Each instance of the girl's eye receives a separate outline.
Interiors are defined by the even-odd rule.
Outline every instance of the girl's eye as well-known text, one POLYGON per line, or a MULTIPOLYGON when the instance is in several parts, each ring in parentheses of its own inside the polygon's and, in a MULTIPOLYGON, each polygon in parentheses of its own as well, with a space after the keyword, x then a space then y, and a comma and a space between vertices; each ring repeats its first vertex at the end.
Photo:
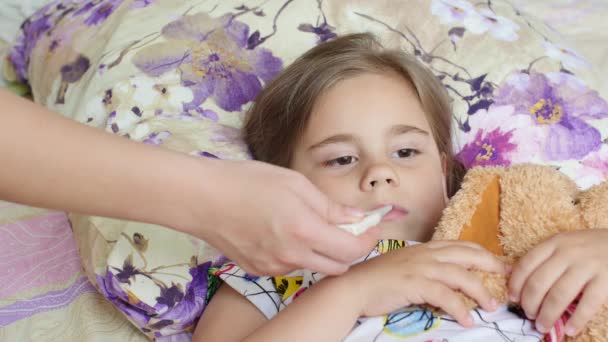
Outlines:
POLYGON ((394 155, 398 158, 411 158, 420 153, 419 152, 419 151, 414 149, 406 148, 405 149, 401 149, 397 151, 396 151, 394 155))
POLYGON ((343 166, 351 164, 357 161, 357 158, 353 156, 343 156, 325 162, 325 166, 330 166, 328 167, 337 166, 343 166))

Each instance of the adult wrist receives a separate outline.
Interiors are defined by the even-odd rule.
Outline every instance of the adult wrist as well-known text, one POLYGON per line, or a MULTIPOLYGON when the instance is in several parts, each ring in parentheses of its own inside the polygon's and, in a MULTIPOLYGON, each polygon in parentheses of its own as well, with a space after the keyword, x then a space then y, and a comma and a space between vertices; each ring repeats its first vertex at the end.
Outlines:
POLYGON ((161 224, 205 240, 210 233, 209 229, 213 226, 214 216, 221 214, 214 212, 212 204, 222 195, 220 183, 222 175, 220 171, 222 167, 223 161, 196 157, 178 153, 174 153, 165 170, 166 184, 166 192, 160 209, 153 215, 159 215, 158 220, 161 224), (204 223, 201 218, 205 218, 204 223))

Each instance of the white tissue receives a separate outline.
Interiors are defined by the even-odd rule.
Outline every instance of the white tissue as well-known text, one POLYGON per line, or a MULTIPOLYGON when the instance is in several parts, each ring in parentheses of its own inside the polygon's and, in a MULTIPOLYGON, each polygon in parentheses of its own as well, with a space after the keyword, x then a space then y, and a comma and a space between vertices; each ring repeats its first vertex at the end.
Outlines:
POLYGON ((372 227, 380 223, 385 215, 389 213, 392 209, 392 205, 388 205, 366 213, 366 215, 360 222, 351 224, 341 224, 337 226, 357 236, 363 233, 372 227))

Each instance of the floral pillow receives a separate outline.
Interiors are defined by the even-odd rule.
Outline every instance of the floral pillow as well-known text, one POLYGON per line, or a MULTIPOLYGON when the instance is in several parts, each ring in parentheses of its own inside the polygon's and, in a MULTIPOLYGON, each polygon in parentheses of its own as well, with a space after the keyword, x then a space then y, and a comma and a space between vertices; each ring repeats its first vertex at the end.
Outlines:
MULTIPOLYGON (((359 0, 306 1, 271 0, 255 4, 241 1, 105 0, 78 1, 58 0, 42 8, 24 23, 9 57, 17 79, 30 84, 36 101, 75 120, 138 141, 206 158, 241 159, 250 158, 239 134, 242 115, 264 85, 299 55, 316 44, 346 33, 372 31, 388 46, 404 48, 429 67, 443 83, 453 98, 456 154, 467 167, 532 162, 555 165, 584 187, 602 181, 608 169, 607 123, 608 105, 595 90, 598 83, 593 67, 576 52, 563 46, 552 29, 503 0, 475 2, 464 0, 375 1, 359 0)), ((217 284, 208 271, 222 263, 220 256, 203 241, 157 226, 98 217, 70 215, 86 272, 99 291, 150 338, 185 336, 191 331, 217 284)))

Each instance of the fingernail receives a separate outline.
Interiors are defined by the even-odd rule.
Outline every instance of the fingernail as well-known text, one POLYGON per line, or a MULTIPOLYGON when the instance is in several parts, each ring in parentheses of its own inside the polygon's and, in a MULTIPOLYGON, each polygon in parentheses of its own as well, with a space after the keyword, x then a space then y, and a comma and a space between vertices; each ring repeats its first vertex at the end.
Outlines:
POLYGON ((505 268, 506 274, 510 274, 512 270, 513 266, 512 268, 512 265, 507 264, 506 266, 505 264, 505 268))
POLYGON ((546 333, 547 331, 545 327, 540 323, 537 322, 536 325, 535 324, 537 330, 542 333, 546 333))
POLYGON ((495 311, 498 307, 498 303, 496 299, 491 299, 490 303, 490 307, 492 311, 495 311))
POLYGON ((517 296, 513 294, 510 294, 509 296, 509 300, 512 302, 517 302, 519 301, 517 296))
POLYGON ((565 330, 566 335, 572 337, 576 335, 577 331, 577 329, 576 328, 572 326, 567 324, 565 330))

